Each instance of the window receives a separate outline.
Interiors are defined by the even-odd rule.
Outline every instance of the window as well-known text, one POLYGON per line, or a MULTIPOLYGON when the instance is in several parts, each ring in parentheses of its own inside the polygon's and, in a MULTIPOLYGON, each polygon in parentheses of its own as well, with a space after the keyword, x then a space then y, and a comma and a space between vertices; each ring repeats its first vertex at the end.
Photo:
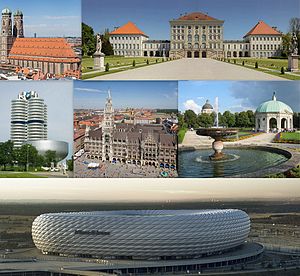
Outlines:
POLYGON ((190 33, 188 36, 188 41, 191 42, 192 40, 192 35, 190 33))
POLYGON ((195 41, 199 41, 199 35, 197 35, 199 34, 195 35, 195 41))

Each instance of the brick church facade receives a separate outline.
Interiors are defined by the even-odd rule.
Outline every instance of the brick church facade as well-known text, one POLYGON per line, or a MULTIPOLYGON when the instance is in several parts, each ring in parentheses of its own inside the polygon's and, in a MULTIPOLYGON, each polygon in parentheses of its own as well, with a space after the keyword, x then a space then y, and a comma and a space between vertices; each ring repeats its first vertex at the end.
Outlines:
POLYGON ((79 76, 81 60, 76 54, 65 38, 28 38, 24 37, 23 17, 23 13, 19 10, 14 13, 12 19, 12 12, 7 8, 2 10, 2 15, 0 41, 0 60, 1 64, 9 65, 13 68, 37 70, 45 74, 49 74, 61 76, 66 74, 77 75, 79 76))

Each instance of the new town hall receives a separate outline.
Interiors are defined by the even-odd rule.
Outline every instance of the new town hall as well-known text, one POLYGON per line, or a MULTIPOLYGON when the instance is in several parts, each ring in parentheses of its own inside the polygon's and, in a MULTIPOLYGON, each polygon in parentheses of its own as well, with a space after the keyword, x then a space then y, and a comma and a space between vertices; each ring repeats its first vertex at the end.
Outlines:
POLYGON ((92 129, 89 127, 86 128, 84 144, 85 151, 88 158, 111 162, 114 163, 128 163, 142 166, 146 165, 150 165, 158 167, 162 167, 176 169, 177 143, 176 134, 171 134, 165 129, 163 125, 157 124, 136 124, 114 123, 114 110, 112 104, 112 99, 109 92, 109 94, 106 101, 103 120, 97 128, 92 129))
POLYGON ((28 38, 24 37, 23 18, 23 13, 18 9, 13 15, 13 21, 12 18, 12 13, 8 8, 2 9, 2 19, 0 39, 0 57, 1 67, 6 66, 12 68, 18 67, 36 69, 46 74, 64 74, 79 71, 80 69, 80 59, 76 54, 65 38, 28 38))
POLYGON ((264 58, 281 55, 282 33, 260 20, 250 31, 246 33, 242 40, 224 40, 223 37, 223 20, 219 20, 208 15, 198 12, 193 13, 186 14, 170 21, 170 31, 171 35, 170 40, 150 40, 149 37, 134 24, 130 22, 110 32, 110 42, 113 47, 115 55, 134 56, 162 56, 180 58, 184 57, 193 58, 203 58, 208 57, 212 58, 221 57, 247 57, 264 58))

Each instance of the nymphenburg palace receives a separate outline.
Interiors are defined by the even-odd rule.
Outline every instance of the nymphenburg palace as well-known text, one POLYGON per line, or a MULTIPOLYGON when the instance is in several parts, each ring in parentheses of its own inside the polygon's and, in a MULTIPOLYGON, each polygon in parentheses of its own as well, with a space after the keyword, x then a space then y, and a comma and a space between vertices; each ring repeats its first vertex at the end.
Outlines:
POLYGON ((186 57, 191 58, 203 58, 208 57, 212 58, 223 57, 246 57, 265 58, 280 55, 282 44, 282 33, 275 28, 270 26, 263 21, 259 21, 251 30, 246 33, 242 40, 223 40, 224 31, 223 27, 224 21, 212 17, 206 14, 198 12, 186 14, 170 21, 170 40, 152 40, 132 22, 130 22, 110 32, 110 42, 113 47, 115 55, 122 55, 130 57, 139 56, 173 57, 178 58, 186 57))

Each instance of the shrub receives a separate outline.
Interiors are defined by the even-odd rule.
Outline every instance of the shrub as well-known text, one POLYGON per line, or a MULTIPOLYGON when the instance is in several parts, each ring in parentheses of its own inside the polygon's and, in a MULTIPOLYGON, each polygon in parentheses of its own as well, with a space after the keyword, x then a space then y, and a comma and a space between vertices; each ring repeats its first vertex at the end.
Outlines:
POLYGON ((285 72, 284 67, 281 67, 281 74, 285 74, 285 72))
POLYGON ((161 61, 164 62, 164 59, 162 57, 161 61))
POLYGON ((236 64, 236 60, 234 58, 234 64, 236 64))
POLYGON ((158 62, 157 58, 156 60, 156 64, 158 62))
POLYGON ((255 62, 255 68, 258 68, 258 62, 255 62))
POLYGON ((105 71, 108 72, 109 70, 109 63, 106 63, 105 67, 105 71))
POLYGON ((136 63, 134 59, 132 65, 134 68, 136 65, 136 63))
POLYGON ((245 64, 245 62, 243 60, 242 63, 243 67, 245 64))
POLYGON ((148 58, 146 62, 147 64, 148 65, 149 65, 149 61, 148 58))

